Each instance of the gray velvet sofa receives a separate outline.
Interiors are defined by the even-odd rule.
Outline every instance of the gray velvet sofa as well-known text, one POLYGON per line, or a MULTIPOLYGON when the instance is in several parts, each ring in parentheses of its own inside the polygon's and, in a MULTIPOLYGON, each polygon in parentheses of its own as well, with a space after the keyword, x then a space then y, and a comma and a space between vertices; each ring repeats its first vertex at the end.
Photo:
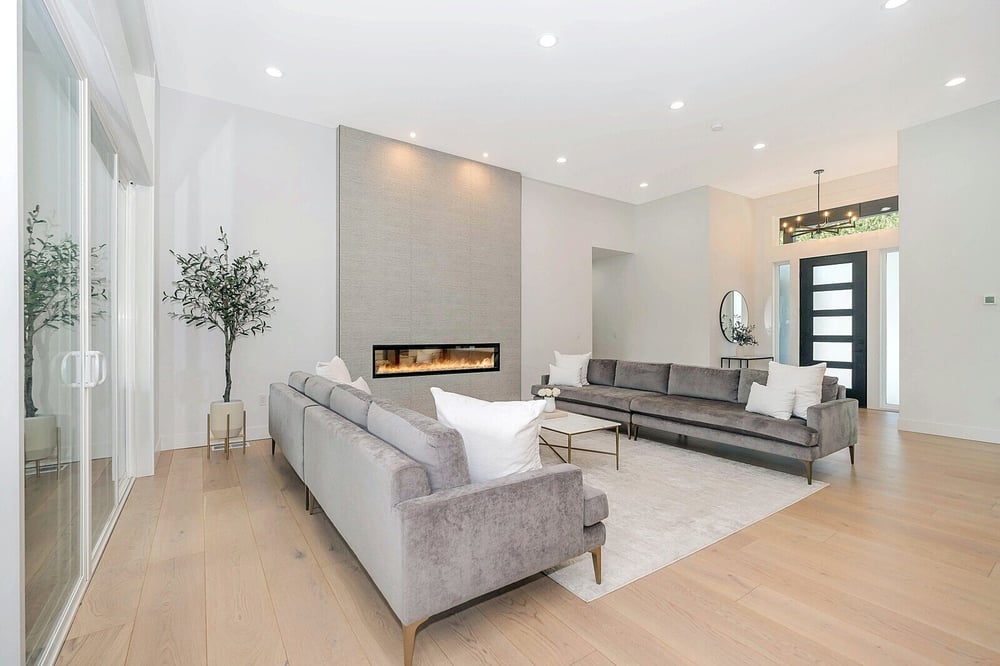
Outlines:
POLYGON ((302 372, 292 372, 287 385, 279 383, 270 386, 269 427, 274 443, 305 483, 307 510, 319 506, 344 538, 403 625, 404 664, 411 664, 416 629, 429 617, 590 551, 598 584, 601 580, 601 548, 605 541, 604 519, 609 515, 606 494, 583 484, 581 469, 564 463, 481 483, 471 483, 462 435, 426 416, 346 386, 302 372))
MULTIPOLYGON (((858 433, 858 401, 844 397, 847 390, 837 384, 837 377, 824 376, 822 402, 808 409, 806 420, 794 417, 787 421, 744 411, 753 382, 766 384, 768 372, 755 369, 721 369, 681 365, 595 359, 590 361, 587 374, 589 385, 578 387, 560 386, 561 394, 556 400, 557 407, 564 410, 618 421, 626 425, 630 436, 637 440, 641 426, 669 432, 685 437, 689 435, 722 443, 794 458, 803 462, 808 483, 812 484, 812 462, 846 447, 853 465, 858 433)), ((537 396, 538 390, 547 386, 548 376, 543 374, 540 384, 532 386, 532 393, 537 396)))

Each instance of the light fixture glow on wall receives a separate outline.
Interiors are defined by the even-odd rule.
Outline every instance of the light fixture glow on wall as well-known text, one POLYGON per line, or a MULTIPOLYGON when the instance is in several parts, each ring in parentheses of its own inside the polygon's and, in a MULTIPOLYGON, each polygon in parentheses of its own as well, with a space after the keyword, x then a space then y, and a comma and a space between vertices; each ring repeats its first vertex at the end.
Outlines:
POLYGON ((947 81, 945 84, 946 87, 954 87, 962 84, 966 82, 966 77, 960 76, 959 77, 955 77, 947 81))
POLYGON ((280 78, 283 76, 283 72, 278 68, 274 66, 268 66, 265 70, 266 74, 274 78, 280 78))
POLYGON ((538 45, 543 48, 551 48, 555 46, 558 42, 558 38, 554 34, 548 33, 540 35, 537 41, 538 45))

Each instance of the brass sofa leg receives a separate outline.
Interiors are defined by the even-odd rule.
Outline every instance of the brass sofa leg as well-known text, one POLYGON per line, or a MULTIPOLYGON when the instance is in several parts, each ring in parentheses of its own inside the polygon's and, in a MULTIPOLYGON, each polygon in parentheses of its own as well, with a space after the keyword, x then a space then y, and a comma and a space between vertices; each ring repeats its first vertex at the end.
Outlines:
POLYGON ((808 485, 812 485, 813 475, 813 461, 803 461, 805 466, 806 474, 808 485))
POLYGON ((632 426, 631 420, 630 422, 626 424, 627 430, 627 438, 631 440, 632 426))
POLYGON ((852 465, 854 465, 855 459, 855 448, 853 445, 848 447, 849 449, 850 460, 852 465))
POLYGON ((403 638, 404 666, 412 666, 413 656, 415 644, 415 637, 419 626, 428 618, 424 618, 408 625, 402 627, 403 638))
POLYGON ((602 582, 601 548, 600 546, 599 546, 590 551, 592 558, 593 565, 596 583, 600 585, 602 582))

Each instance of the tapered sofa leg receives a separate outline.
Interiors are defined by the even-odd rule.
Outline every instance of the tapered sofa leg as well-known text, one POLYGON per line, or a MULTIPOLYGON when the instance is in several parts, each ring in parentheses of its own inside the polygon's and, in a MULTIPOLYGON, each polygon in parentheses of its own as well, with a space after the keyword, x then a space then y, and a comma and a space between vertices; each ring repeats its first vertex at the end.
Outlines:
POLYGON ((852 465, 854 465, 855 459, 855 448, 853 445, 848 447, 849 449, 850 460, 852 465))
POLYGON ((626 424, 627 430, 627 438, 629 439, 631 438, 632 426, 631 422, 630 422, 626 424))
POLYGON ((803 461, 805 466, 806 474, 808 485, 812 485, 813 475, 813 461, 803 461))
POLYGON ((308 487, 305 487, 305 506, 307 513, 311 513, 312 505, 312 496, 310 491, 308 487))
POLYGON ((638 441, 639 433, 639 426, 637 425, 633 425, 632 428, 632 438, 634 441, 638 441))
POLYGON ((404 666, 412 666, 415 643, 415 639, 416 633, 419 627, 428 618, 424 618, 416 622, 403 626, 402 630, 403 636, 404 666))
POLYGON ((593 565, 596 583, 600 585, 602 582, 601 548, 600 546, 599 546, 590 551, 592 558, 593 565))
POLYGON ((275 449, 276 443, 274 439, 272 437, 271 441, 272 445, 272 449, 271 453, 272 457, 275 453, 275 449))

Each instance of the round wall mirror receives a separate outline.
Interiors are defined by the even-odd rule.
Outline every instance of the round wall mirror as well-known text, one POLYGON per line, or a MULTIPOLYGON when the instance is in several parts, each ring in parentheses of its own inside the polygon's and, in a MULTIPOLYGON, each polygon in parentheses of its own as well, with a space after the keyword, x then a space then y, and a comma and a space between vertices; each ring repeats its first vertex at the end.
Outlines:
POLYGON ((720 325, 725 338, 730 342, 734 342, 733 331, 733 327, 734 323, 739 322, 745 324, 749 323, 749 311, 747 301, 741 292, 733 290, 726 293, 722 301, 720 308, 720 325))

